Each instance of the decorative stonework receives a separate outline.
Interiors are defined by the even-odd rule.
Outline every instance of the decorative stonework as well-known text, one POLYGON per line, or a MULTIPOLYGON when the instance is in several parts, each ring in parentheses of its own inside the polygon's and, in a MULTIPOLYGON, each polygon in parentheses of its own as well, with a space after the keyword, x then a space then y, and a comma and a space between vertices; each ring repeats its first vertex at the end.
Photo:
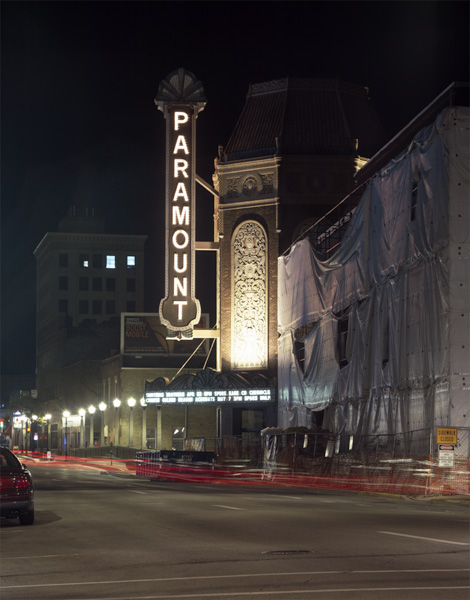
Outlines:
POLYGON ((243 191, 243 194, 247 196, 251 196, 257 193, 258 182, 257 181, 256 177, 253 175, 249 175, 244 179, 242 187, 243 191))
POLYGON ((274 176, 273 172, 268 174, 260 174, 260 175, 262 182, 262 186, 261 194, 270 194, 274 193, 274 176))
POLYGON ((245 221, 235 230, 232 240, 232 303, 232 363, 234 369, 258 369, 267 367, 267 331, 268 325, 267 306, 267 237, 264 228, 258 223, 254 221, 245 221))
POLYGON ((219 373, 210 368, 207 368, 195 373, 188 373, 180 375, 171 381, 163 377, 160 377, 152 381, 145 381, 145 391, 148 392, 166 390, 180 390, 195 389, 199 390, 222 389, 237 389, 258 388, 274 388, 274 382, 271 378, 263 377, 260 373, 255 373, 248 377, 232 372, 219 373))
POLYGON ((236 177, 238 178, 232 178, 227 180, 227 198, 235 198, 239 197, 238 184, 240 177, 236 177))

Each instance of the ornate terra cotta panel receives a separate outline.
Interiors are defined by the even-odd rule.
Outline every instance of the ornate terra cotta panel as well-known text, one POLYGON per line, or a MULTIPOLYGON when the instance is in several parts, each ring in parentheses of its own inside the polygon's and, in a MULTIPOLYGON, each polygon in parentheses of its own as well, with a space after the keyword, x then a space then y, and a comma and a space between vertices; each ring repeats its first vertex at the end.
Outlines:
POLYGON ((244 221, 235 231, 232 238, 232 364, 234 369, 258 369, 267 368, 268 361, 267 354, 268 309, 267 304, 267 237, 264 229, 257 221, 244 221))

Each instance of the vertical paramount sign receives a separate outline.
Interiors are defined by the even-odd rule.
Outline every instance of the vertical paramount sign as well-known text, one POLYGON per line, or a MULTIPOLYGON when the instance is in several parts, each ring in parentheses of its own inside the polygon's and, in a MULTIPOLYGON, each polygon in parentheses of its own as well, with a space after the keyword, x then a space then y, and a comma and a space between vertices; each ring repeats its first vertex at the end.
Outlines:
POLYGON ((161 300, 159 310, 161 323, 166 326, 168 337, 192 337, 192 328, 200 320, 200 303, 194 296, 195 284, 195 198, 196 176, 195 170, 196 156, 196 120, 198 113, 204 109, 206 102, 202 85, 191 73, 179 68, 160 83, 155 103, 163 113, 166 121, 166 263, 165 298, 161 300))

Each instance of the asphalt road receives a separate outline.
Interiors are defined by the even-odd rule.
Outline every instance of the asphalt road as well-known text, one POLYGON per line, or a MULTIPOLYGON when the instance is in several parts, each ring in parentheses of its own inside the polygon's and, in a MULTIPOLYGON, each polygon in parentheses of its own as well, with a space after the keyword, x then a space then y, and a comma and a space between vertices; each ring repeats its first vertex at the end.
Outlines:
POLYGON ((93 467, 69 468, 45 464, 31 466, 36 488, 36 524, 27 528, 16 521, 0 521, 1 578, 0 593, 1 600, 140 600, 180 598, 194 599, 341 600, 466 600, 470 597, 469 508, 458 504, 438 504, 394 497, 288 488, 237 487, 141 480, 107 473, 93 467))

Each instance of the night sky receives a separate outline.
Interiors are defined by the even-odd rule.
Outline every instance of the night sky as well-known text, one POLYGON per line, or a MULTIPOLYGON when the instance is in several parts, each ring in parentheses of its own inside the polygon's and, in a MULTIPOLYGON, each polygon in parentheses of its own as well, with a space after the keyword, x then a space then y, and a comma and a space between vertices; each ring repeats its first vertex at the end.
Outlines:
MULTIPOLYGON (((1 357, 2 375, 34 372, 35 350, 35 264, 33 251, 47 231, 57 231, 57 223, 70 206, 92 207, 107 220, 107 233, 147 234, 151 276, 146 283, 156 304, 145 308, 155 313, 164 290, 164 117, 153 104, 159 82, 180 66, 192 72, 204 85, 208 102, 197 123, 197 173, 210 183, 218 144, 225 145, 242 109, 249 84, 289 76, 341 79, 370 87, 370 98, 389 138, 394 135, 453 81, 469 81, 469 3, 463 2, 117 2, 26 2, 1 0, 1 357)), ((198 190, 197 228, 199 240, 212 240, 212 197, 198 190)))

